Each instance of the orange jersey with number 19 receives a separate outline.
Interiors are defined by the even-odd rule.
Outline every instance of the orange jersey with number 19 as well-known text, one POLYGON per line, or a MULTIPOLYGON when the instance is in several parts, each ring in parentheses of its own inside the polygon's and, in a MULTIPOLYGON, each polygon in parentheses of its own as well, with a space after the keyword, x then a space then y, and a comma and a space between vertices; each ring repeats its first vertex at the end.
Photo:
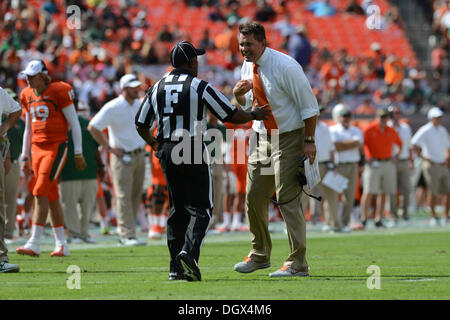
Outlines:
POLYGON ((52 82, 40 96, 36 95, 35 90, 29 87, 25 88, 20 95, 20 101, 23 107, 30 115, 32 135, 32 143, 44 143, 48 142, 55 143, 60 143, 67 140, 67 135, 69 128, 69 124, 61 110, 73 104, 74 92, 71 86, 67 83, 61 81, 59 82, 52 82))

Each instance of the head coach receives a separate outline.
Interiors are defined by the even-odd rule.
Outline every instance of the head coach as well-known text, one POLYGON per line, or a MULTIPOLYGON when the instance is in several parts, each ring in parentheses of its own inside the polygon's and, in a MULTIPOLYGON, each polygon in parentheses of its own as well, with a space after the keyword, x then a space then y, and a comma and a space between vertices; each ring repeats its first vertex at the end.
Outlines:
POLYGON ((303 155, 313 164, 316 152, 314 137, 317 117, 319 113, 318 103, 300 64, 291 57, 268 47, 264 27, 256 22, 248 22, 239 26, 239 47, 244 60, 241 70, 241 80, 233 87, 233 92, 240 105, 247 108, 257 105, 270 105, 271 113, 269 120, 254 122, 249 144, 249 154, 247 174, 246 207, 250 231, 252 235, 252 249, 244 261, 235 265, 235 270, 242 273, 248 273, 260 269, 270 267, 270 260, 272 245, 268 225, 268 208, 269 200, 275 192, 280 209, 286 224, 290 247, 290 252, 281 269, 269 275, 273 277, 308 276, 308 265, 306 259, 306 228, 305 217, 300 211, 300 187, 296 178, 303 155), (272 174, 264 174, 266 163, 270 163, 273 168, 272 174))
MULTIPOLYGON (((149 89, 136 117, 136 128, 143 139, 156 151, 155 155, 159 158, 167 183, 170 202, 170 213, 167 223, 167 240, 171 258, 169 280, 185 279, 189 281, 201 281, 201 274, 198 265, 200 251, 211 216, 211 210, 213 206, 212 187, 212 181, 209 164, 202 156, 201 164, 195 164, 191 161, 179 163, 172 158, 172 150, 180 143, 192 142, 201 139, 206 129, 206 110, 210 110, 221 122, 243 123, 255 120, 265 120, 270 112, 264 107, 247 112, 235 107, 223 94, 207 82, 197 78, 198 70, 198 63, 197 56, 205 54, 205 50, 196 48, 186 40, 176 44, 171 51, 171 63, 174 69, 157 82, 149 89), (151 134, 149 130, 156 121, 157 129, 156 140, 151 134)), ((202 143, 201 153, 206 149, 206 145, 202 143)))

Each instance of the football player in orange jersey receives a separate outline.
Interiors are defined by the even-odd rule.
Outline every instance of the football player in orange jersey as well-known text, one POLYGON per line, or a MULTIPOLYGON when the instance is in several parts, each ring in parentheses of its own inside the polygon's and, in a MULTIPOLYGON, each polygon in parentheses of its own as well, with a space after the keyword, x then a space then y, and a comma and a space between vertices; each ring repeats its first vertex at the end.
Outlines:
MULTIPOLYGON (((227 123, 227 141, 231 142, 228 153, 230 164, 230 168, 234 175, 236 182, 235 193, 232 205, 232 212, 223 211, 223 224, 215 228, 218 232, 237 231, 248 231, 248 227, 242 223, 242 218, 245 207, 246 184, 247 174, 248 146, 250 130, 253 122, 247 122, 249 123, 237 124, 227 123)), ((235 103, 234 98, 230 102, 235 103)))
POLYGON ((231 231, 249 231, 248 227, 242 223, 243 214, 245 211, 245 203, 246 187, 247 171, 248 149, 249 138, 253 121, 244 124, 234 125, 227 124, 227 129, 234 129, 234 144, 231 151, 233 159, 232 165, 231 167, 236 177, 236 196, 233 205, 233 220, 231 228, 231 231))
POLYGON ((153 152, 151 156, 152 172, 152 184, 148 190, 147 196, 149 207, 148 219, 149 221, 149 230, 148 235, 149 239, 160 239, 165 231, 168 213, 168 205, 169 201, 166 183, 160 163, 153 152))
MULTIPOLYGON (((148 212, 149 230, 148 235, 149 239, 161 239, 161 238, 165 231, 168 214, 169 202, 166 182, 161 165, 148 144, 145 150, 151 152, 150 159, 151 163, 152 181, 151 185, 148 190, 147 195, 148 212)), ((155 128, 152 134, 156 132, 156 126, 155 128)))
POLYGON ((16 249, 17 254, 36 256, 40 256, 40 239, 43 233, 49 209, 51 222, 56 243, 55 250, 49 255, 54 256, 69 256, 69 250, 66 244, 64 234, 64 216, 59 200, 58 179, 67 158, 67 136, 70 124, 72 131, 72 136, 74 143, 76 168, 81 171, 85 169, 86 163, 82 153, 82 142, 81 131, 76 112, 73 104, 74 92, 71 86, 64 82, 52 82, 45 64, 42 60, 32 60, 22 73, 26 75, 28 86, 20 93, 20 101, 26 113, 24 140, 21 159, 22 163, 22 169, 26 176, 33 176, 37 179, 32 191, 36 199, 33 218, 32 235, 25 245, 16 249))

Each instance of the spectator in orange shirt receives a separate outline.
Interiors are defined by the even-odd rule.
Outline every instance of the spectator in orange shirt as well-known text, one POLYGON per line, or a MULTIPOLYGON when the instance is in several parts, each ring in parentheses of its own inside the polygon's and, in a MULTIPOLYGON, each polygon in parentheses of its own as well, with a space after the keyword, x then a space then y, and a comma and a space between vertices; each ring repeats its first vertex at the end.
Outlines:
POLYGON ((445 41, 444 41, 434 48, 431 53, 432 65, 433 69, 436 71, 441 75, 443 70, 444 61, 447 55, 447 51, 445 49, 445 41))
POLYGON ((396 179, 396 168, 393 161, 396 161, 397 154, 392 158, 393 145, 395 144, 399 147, 398 150, 401 150, 402 142, 396 131, 387 125, 389 113, 386 109, 380 109, 376 111, 377 119, 364 129, 364 146, 366 162, 363 174, 363 194, 361 200, 361 221, 363 226, 366 227, 367 217, 367 212, 371 204, 373 196, 377 197, 375 213, 375 227, 384 227, 382 220, 382 215, 385 204, 386 194, 393 196, 397 192, 396 179))
POLYGON ((394 55, 390 55, 386 60, 383 65, 384 66, 385 76, 384 80, 387 85, 395 85, 399 84, 403 81, 404 77, 404 69, 405 69, 404 65, 400 59, 394 55))
POLYGON ((239 53, 239 46, 238 39, 236 36, 236 31, 234 27, 236 25, 233 23, 227 23, 227 27, 225 31, 215 36, 214 41, 216 48, 223 50, 227 61, 233 61, 239 53))
POLYGON ((327 60, 322 66, 320 70, 320 73, 321 77, 325 82, 326 86, 329 86, 330 82, 333 78, 336 82, 336 89, 339 91, 341 88, 340 83, 340 79, 345 73, 344 69, 341 64, 337 59, 331 57, 327 59, 327 60))
POLYGON ((385 53, 382 50, 380 43, 376 42, 372 42, 370 46, 370 50, 367 51, 365 55, 369 58, 373 59, 373 61, 376 67, 378 73, 380 70, 378 69, 383 69, 383 62, 385 61, 386 57, 385 53))

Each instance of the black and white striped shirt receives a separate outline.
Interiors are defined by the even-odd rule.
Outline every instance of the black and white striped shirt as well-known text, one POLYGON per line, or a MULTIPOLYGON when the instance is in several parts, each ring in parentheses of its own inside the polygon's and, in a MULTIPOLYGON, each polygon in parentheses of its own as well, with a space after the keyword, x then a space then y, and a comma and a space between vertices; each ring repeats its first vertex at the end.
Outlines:
POLYGON ((170 141, 175 137, 183 137, 183 131, 188 132, 191 138, 201 138, 206 131, 207 126, 206 113, 206 107, 220 120, 224 122, 231 118, 238 109, 218 90, 208 83, 192 75, 189 71, 181 69, 175 69, 156 83, 148 90, 145 98, 136 116, 136 125, 151 128, 156 123, 158 130, 156 136, 157 142, 170 141))

